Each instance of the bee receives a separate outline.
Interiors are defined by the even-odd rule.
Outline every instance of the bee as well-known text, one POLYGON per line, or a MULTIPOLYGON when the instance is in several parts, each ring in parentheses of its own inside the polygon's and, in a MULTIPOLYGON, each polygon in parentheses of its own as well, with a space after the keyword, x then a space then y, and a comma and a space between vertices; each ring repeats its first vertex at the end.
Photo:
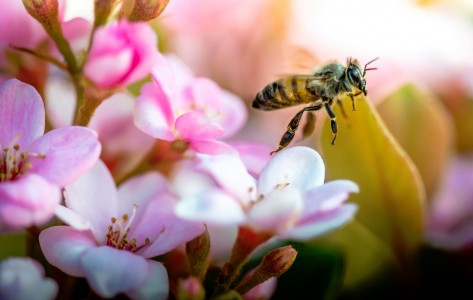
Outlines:
POLYGON ((361 94, 367 95, 365 75, 368 70, 376 70, 376 68, 367 68, 370 64, 378 59, 378 57, 365 64, 363 71, 358 60, 348 57, 346 66, 337 62, 329 63, 318 68, 313 74, 295 75, 289 76, 270 83, 257 93, 252 103, 253 108, 266 111, 270 111, 303 104, 311 103, 298 112, 291 120, 287 126, 287 130, 283 135, 277 149, 271 152, 271 154, 275 153, 283 149, 293 140, 303 114, 307 112, 307 121, 303 131, 303 138, 312 133, 314 128, 315 118, 312 112, 324 107, 331 121, 331 129, 333 134, 332 145, 334 145, 337 135, 337 126, 335 113, 333 112, 332 105, 336 102, 340 107, 343 115, 346 116, 341 101, 341 96, 348 94, 351 99, 353 111, 355 111, 355 97, 361 94), (356 88, 358 91, 354 94, 352 87, 356 88))

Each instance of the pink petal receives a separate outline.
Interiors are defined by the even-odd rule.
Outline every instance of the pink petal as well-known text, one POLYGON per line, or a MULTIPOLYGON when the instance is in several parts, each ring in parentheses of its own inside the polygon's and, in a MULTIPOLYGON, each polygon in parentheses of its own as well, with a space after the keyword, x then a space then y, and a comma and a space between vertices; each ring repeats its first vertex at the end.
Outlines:
POLYGON ((179 132, 182 139, 187 140, 198 140, 205 139, 216 138, 224 134, 224 130, 219 124, 211 122, 209 118, 202 114, 195 111, 191 111, 182 115, 176 119, 175 126, 179 132))
POLYGON ((211 155, 230 154, 236 154, 236 153, 235 149, 231 146, 223 142, 211 139, 200 139, 198 140, 192 140, 190 143, 190 148, 194 150, 195 152, 205 154, 211 155))
POLYGON ((227 192, 243 205, 247 205, 249 201, 256 198, 256 180, 247 172, 245 167, 240 159, 237 155, 218 155, 214 156, 206 155, 200 155, 197 157, 201 160, 200 169, 211 174, 215 181, 221 186, 223 190, 227 192))
MULTIPOLYGON (((102 55, 98 54, 94 56, 92 51, 84 70, 89 79, 93 81, 98 86, 102 88, 108 88, 119 84, 123 74, 128 74, 133 58, 133 49, 124 48, 111 52, 106 55, 102 55)), ((104 41, 110 42, 110 40, 107 36, 104 41)), ((94 40, 94 44, 97 42, 97 36, 94 40)))
POLYGON ((276 190, 266 196, 261 200, 255 203, 247 215, 249 220, 248 223, 253 227, 260 231, 273 232, 283 232, 293 227, 300 215, 303 207, 303 202, 301 193, 296 189, 287 187, 280 190, 276 190))
POLYGON ((110 298, 122 293, 131 291, 137 289, 145 283, 149 275, 148 273, 149 269, 148 266, 149 262, 142 257, 125 250, 120 250, 106 246, 94 248, 86 252, 81 256, 80 263, 89 284, 94 291, 103 298, 110 298))
POLYGON ((141 251, 139 251, 139 254, 145 257, 152 257, 164 254, 189 241, 202 234, 205 228, 202 222, 194 222, 178 218, 174 212, 174 201, 169 206, 164 203, 166 200, 166 196, 162 195, 155 198, 148 206, 146 210, 146 214, 140 224, 140 227, 149 229, 154 228, 154 232, 148 232, 150 235, 152 243, 141 251), (160 224, 160 229, 155 225, 160 224))
POLYGON ((260 173, 263 168, 269 161, 271 157, 269 153, 273 150, 273 147, 266 144, 257 143, 253 142, 239 142, 230 144, 238 151, 243 163, 253 177, 258 178, 260 173))
POLYGON ((9 146, 13 142, 19 145, 21 151, 25 150, 30 143, 44 133, 45 117, 44 106, 41 97, 33 87, 16 79, 10 79, 0 84, 0 115, 2 124, 0 127, 0 146, 5 147, 9 146))
POLYGON ((98 29, 95 34, 93 42, 85 68, 85 72, 99 87, 116 87, 125 85, 143 78, 148 74, 150 69, 156 60, 156 54, 157 39, 155 33, 147 23, 129 23, 125 20, 120 22, 107 25, 98 29))
POLYGON ((258 183, 258 191, 263 194, 267 194, 273 190, 279 185, 283 185, 287 184, 302 191, 306 191, 323 184, 325 175, 325 167, 322 159, 316 151, 310 148, 298 146, 286 149, 276 154, 263 169, 260 175, 258 183))
POLYGON ((133 118, 134 107, 135 101, 129 94, 117 93, 103 102, 96 110, 88 126, 97 131, 102 145, 102 150, 101 157, 111 169, 112 173, 118 178, 129 172, 139 164, 150 150, 155 142, 154 139, 137 128, 134 123, 133 118))
POLYGON ((225 193, 218 190, 210 190, 193 196, 189 196, 182 199, 177 203, 175 209, 176 215, 184 219, 224 225, 229 225, 238 224, 244 222, 246 218, 245 214, 240 205, 236 202, 234 198, 225 193))
POLYGON ((190 97, 195 103, 197 107, 205 108, 205 114, 212 122, 217 123, 225 129, 225 133, 221 137, 228 137, 233 135, 244 126, 247 116, 247 111, 243 101, 235 95, 229 92, 223 90, 213 81, 207 78, 198 78, 193 81, 189 91, 190 97))
POLYGON ((66 186, 64 193, 65 200, 67 207, 79 214, 83 219, 89 221, 92 226, 92 231, 99 244, 104 244, 106 239, 105 235, 108 231, 108 226, 111 225, 111 217, 118 217, 118 197, 115 183, 110 173, 102 161, 99 160, 95 166, 73 183, 66 186))
POLYGON ((0 44, 11 45, 33 49, 42 41, 47 39, 47 35, 40 23, 28 14, 22 2, 18 1, 7 1, 2 4, 2 8, 0 11, 0 28, 4 28, 9 30, 0 30, 0 44))
POLYGON ((99 156, 101 149, 101 145, 99 144, 96 132, 90 129, 82 127, 75 126, 73 127, 58 128, 47 133, 32 144, 29 150, 30 155, 28 159, 32 166, 30 171, 39 174, 58 186, 63 186, 75 180, 95 164, 99 156), (44 155, 44 157, 33 156, 33 154, 44 155))
POLYGON ((128 38, 129 36, 129 41, 134 50, 134 58, 131 70, 122 80, 123 80, 125 84, 131 83, 144 78, 149 74, 151 68, 156 62, 158 58, 157 45, 158 43, 156 33, 149 24, 145 22, 135 23, 122 22, 120 22, 120 26, 125 27, 129 31, 128 38))
POLYGON ((311 222, 307 221, 303 224, 298 225, 292 230, 280 235, 281 237, 293 239, 303 241, 310 240, 332 231, 339 228, 347 223, 352 220, 357 210, 357 206, 353 204, 346 204, 341 207, 337 210, 331 212, 317 217, 310 221, 311 222))
POLYGON ((145 282, 137 289, 133 291, 126 293, 131 299, 145 299, 164 300, 168 299, 169 291, 169 283, 167 271, 164 266, 160 263, 152 260, 147 261, 148 270, 147 272, 148 276, 145 282))
POLYGON ((81 277, 85 276, 85 274, 80 263, 81 256, 92 248, 97 247, 93 237, 89 231, 78 231, 68 226, 55 226, 44 229, 40 234, 39 239, 41 249, 47 261, 52 265, 58 268, 62 271, 72 276, 81 277))
POLYGON ((161 93, 157 91, 152 91, 155 87, 144 84, 143 89, 141 89, 147 91, 138 97, 135 104, 134 121, 136 127, 152 137, 170 141, 174 140, 174 135, 171 130, 171 126, 174 122, 174 118, 168 106, 170 105, 167 98, 161 93))
POLYGON ((48 221, 53 217, 55 209, 59 204, 61 197, 59 188, 51 184, 39 176, 32 174, 27 174, 13 181, 6 181, 0 183, 0 218, 3 227, 16 228, 23 228, 35 225, 40 225, 48 221))
POLYGON ((156 62, 150 72, 154 82, 161 93, 168 99, 175 99, 180 93, 194 78, 191 70, 175 55, 160 55, 158 52, 156 62))
MULTIPOLYGON (((150 172, 133 177, 122 184, 118 190, 118 213, 117 217, 126 214, 130 215, 135 204, 138 206, 135 216, 135 222, 139 222, 144 214, 148 209, 147 207, 152 200, 160 195, 169 196, 167 181, 164 176, 157 172, 150 172)), ((169 205, 164 205, 163 209, 164 209, 169 205)))

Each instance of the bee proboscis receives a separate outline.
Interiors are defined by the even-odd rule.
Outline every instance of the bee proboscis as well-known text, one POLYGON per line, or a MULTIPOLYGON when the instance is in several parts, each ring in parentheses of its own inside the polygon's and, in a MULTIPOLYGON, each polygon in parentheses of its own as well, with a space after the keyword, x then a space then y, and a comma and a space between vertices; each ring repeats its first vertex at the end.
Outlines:
POLYGON ((375 58, 364 65, 363 71, 358 60, 348 57, 346 66, 338 62, 329 63, 320 67, 312 74, 306 74, 294 75, 279 79, 265 86, 255 97, 252 104, 252 108, 268 111, 304 104, 311 103, 298 112, 291 120, 287 126, 287 130, 283 135, 277 149, 271 152, 272 154, 283 149, 291 142, 294 137, 303 114, 307 112, 307 121, 304 128, 303 137, 307 136, 313 131, 315 119, 312 113, 324 107, 331 121, 331 129, 333 134, 332 145, 334 145, 337 135, 337 126, 335 113, 332 109, 332 105, 336 102, 341 108, 343 116, 345 115, 341 101, 343 94, 347 94, 351 97, 353 111, 355 108, 355 97, 361 94, 367 95, 365 75, 368 70, 376 70, 376 68, 369 68, 367 66, 379 58, 375 58), (352 87, 356 88, 358 91, 353 93, 352 87))

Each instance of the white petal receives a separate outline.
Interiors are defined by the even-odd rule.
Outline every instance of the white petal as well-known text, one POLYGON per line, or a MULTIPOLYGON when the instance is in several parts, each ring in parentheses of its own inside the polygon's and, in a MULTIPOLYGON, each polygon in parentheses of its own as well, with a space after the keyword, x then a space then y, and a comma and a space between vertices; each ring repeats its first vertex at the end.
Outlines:
POLYGON ((297 221, 300 215, 303 206, 302 195, 297 189, 287 188, 280 190, 276 190, 266 196, 254 205, 248 214, 249 222, 252 226, 261 231, 267 231, 276 233, 278 232, 285 231, 293 226, 297 221))
POLYGON ((119 294, 133 290, 141 286, 146 281, 148 268, 146 260, 142 257, 125 250, 120 250, 106 246, 102 246, 88 251, 81 257, 81 265, 85 273, 88 282, 92 289, 99 295, 105 298, 113 297, 119 294))
POLYGON ((189 220, 200 221, 226 225, 242 223, 246 218, 241 206, 236 202, 234 198, 223 192, 218 190, 211 190, 209 191, 200 193, 196 195, 187 197, 178 202, 175 208, 176 214, 180 217, 189 220))
POLYGON ((325 176, 325 167, 322 159, 316 151, 307 147, 292 147, 276 154, 263 169, 260 175, 258 183, 258 191, 264 195, 272 191, 279 185, 289 184, 291 187, 306 191, 315 187, 323 184, 325 176))
POLYGON ((229 155, 223 154, 221 155, 198 155, 201 162, 200 167, 203 171, 210 173, 223 189, 231 194, 245 206, 251 199, 256 199, 256 180, 247 172, 246 168, 238 155, 229 155))
POLYGON ((71 226, 75 229, 80 230, 87 230, 91 228, 91 226, 90 222, 81 217, 81 216, 74 211, 68 208, 61 205, 60 205, 56 208, 55 213, 55 215, 61 220, 65 223, 71 226))
POLYGON ((284 237, 302 241, 309 240, 327 233, 332 231, 342 226, 351 221, 353 217, 357 210, 357 206, 353 204, 346 204, 334 213, 330 214, 326 216, 322 219, 317 220, 311 223, 306 223, 280 236, 284 237))
POLYGON ((72 184, 66 186, 64 194, 67 207, 78 213, 83 218, 92 224, 92 231, 97 241, 102 244, 105 242, 105 236, 108 231, 108 226, 111 225, 111 217, 118 217, 118 196, 116 186, 111 174, 105 165, 102 161, 98 161, 96 165, 72 184))
POLYGON ((145 282, 138 289, 126 294, 132 299, 147 300, 164 300, 168 299, 169 289, 169 283, 167 271, 164 266, 160 263, 152 260, 147 260, 148 272, 148 276, 145 282))

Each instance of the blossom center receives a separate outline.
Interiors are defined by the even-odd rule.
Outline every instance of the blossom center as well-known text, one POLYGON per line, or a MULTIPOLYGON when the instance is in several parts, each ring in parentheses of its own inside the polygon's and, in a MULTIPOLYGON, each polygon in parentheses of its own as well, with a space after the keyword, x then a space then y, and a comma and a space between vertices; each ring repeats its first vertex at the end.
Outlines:
POLYGON ((21 151, 20 145, 15 142, 20 138, 17 136, 10 145, 5 148, 1 149, 0 154, 0 182, 7 181, 11 181, 16 179, 20 177, 24 172, 32 167, 31 163, 26 160, 30 156, 35 156, 39 158, 45 158, 46 156, 42 154, 29 153, 25 151, 21 151))
POLYGON ((106 236, 107 240, 106 245, 112 247, 122 250, 125 250, 134 253, 140 250, 146 246, 150 244, 150 239, 146 238, 143 244, 137 246, 137 240, 128 236, 131 226, 135 217, 138 206, 134 203, 131 217, 128 216, 128 214, 124 214, 120 219, 113 217, 111 220, 112 224, 108 228, 108 232, 106 236))

